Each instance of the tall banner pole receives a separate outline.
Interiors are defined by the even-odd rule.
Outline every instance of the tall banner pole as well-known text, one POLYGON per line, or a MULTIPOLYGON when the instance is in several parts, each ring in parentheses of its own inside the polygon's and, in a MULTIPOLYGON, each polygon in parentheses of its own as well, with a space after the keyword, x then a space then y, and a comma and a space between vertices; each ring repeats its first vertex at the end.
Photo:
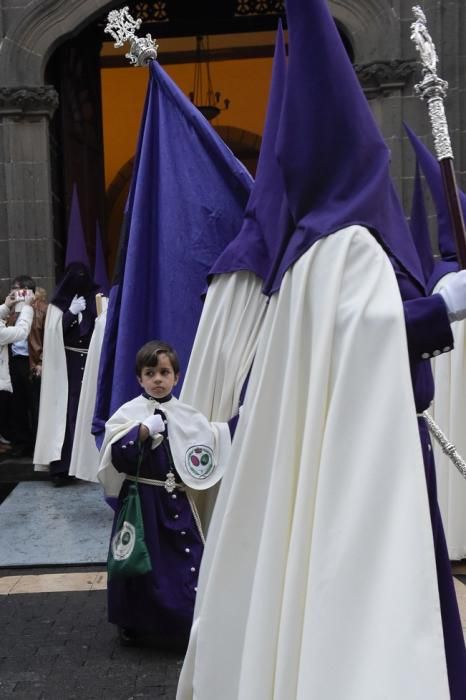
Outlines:
POLYGON ((457 252, 458 260, 462 268, 466 269, 466 236, 462 209, 460 203, 453 162, 453 155, 444 106, 444 101, 448 88, 448 83, 440 78, 437 73, 438 58, 434 44, 428 30, 425 14, 418 5, 412 8, 415 19, 411 26, 411 37, 420 55, 423 76, 422 81, 415 86, 415 90, 422 100, 427 103, 429 116, 431 123, 436 155, 439 162, 453 230, 457 252))

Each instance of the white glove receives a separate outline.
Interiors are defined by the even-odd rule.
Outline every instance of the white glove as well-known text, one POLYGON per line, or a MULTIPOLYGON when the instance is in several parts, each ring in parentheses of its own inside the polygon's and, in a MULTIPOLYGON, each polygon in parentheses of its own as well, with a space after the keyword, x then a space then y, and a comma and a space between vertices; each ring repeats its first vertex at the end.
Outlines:
POLYGON ((75 295, 73 298, 69 307, 70 312, 76 315, 86 309, 86 302, 84 298, 84 297, 75 295))
POLYGON ((466 318, 466 270, 462 270, 446 278, 444 285, 440 288, 438 293, 443 297, 447 308, 449 318, 451 322, 461 320, 466 318))
POLYGON ((150 416, 141 423, 149 430, 149 434, 152 436, 165 430, 165 424, 160 414, 156 414, 150 416))

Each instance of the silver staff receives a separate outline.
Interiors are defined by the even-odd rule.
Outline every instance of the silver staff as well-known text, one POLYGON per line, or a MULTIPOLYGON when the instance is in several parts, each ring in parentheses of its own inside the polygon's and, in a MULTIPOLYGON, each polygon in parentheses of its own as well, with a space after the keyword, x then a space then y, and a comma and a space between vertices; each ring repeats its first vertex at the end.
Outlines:
POLYGON ((466 463, 457 451, 455 445, 451 443, 431 416, 426 410, 422 414, 425 419, 429 431, 441 447, 442 451, 447 455, 463 477, 466 478, 466 463))
POLYGON ((466 269, 466 237, 462 210, 459 199, 453 163, 453 155, 444 105, 444 100, 447 93, 448 83, 440 78, 437 73, 438 56, 433 42, 428 30, 425 14, 418 5, 411 9, 416 19, 411 25, 411 37, 420 55, 423 77, 421 82, 415 86, 415 91, 427 104, 433 133, 435 152, 439 161, 455 239, 458 259, 462 267, 466 269))

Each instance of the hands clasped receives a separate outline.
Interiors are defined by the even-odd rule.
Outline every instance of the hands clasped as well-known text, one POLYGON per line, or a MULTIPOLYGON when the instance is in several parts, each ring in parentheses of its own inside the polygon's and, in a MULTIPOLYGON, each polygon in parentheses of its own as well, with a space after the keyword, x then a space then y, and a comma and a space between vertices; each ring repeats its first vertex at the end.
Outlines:
POLYGON ((85 310, 86 308, 86 301, 84 297, 75 295, 69 307, 70 312, 75 315, 85 310))

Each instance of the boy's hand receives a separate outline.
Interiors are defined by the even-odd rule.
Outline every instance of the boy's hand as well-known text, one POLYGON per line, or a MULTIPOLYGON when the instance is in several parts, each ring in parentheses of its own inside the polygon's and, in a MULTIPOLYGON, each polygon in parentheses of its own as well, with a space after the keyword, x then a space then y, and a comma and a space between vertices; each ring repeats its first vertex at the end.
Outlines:
POLYGON ((145 426, 148 430, 150 435, 152 436, 158 433, 162 433, 165 429, 165 424, 162 418, 159 414, 155 414, 150 416, 143 421, 141 425, 145 426))

